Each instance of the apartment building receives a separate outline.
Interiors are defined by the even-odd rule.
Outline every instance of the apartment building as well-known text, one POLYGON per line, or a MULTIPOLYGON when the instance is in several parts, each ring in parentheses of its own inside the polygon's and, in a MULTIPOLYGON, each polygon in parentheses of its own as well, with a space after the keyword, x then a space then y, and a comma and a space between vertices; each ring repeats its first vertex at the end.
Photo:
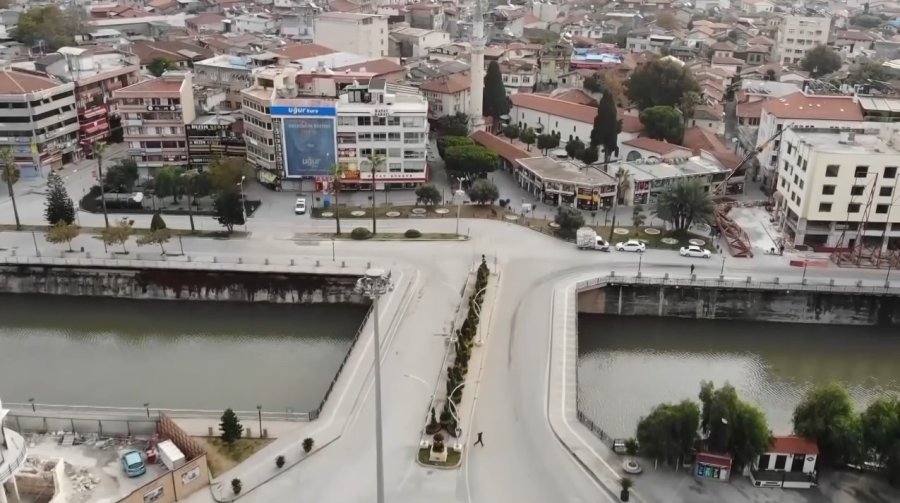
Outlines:
POLYGON ((243 118, 244 137, 248 163, 257 169, 257 179, 262 183, 278 187, 284 174, 279 170, 280 163, 276 161, 276 151, 271 110, 272 102, 279 98, 291 98, 297 96, 297 69, 292 67, 267 67, 254 72, 252 85, 240 92, 241 100, 241 114, 243 118))
POLYGON ((79 128, 75 97, 75 84, 71 82, 65 83, 46 75, 18 70, 0 70, 0 147, 11 147, 15 161, 23 176, 36 176, 49 170, 61 168, 63 164, 73 161, 79 155, 77 137, 79 128))
POLYGON ((824 45, 828 43, 832 19, 828 17, 818 17, 790 15, 783 17, 778 29, 773 53, 775 61, 783 65, 796 64, 802 60, 806 52, 820 44, 824 45))
POLYGON ((240 91, 252 85, 254 81, 253 73, 255 69, 274 64, 285 58, 277 54, 271 53, 262 53, 246 57, 240 57, 229 55, 219 55, 195 63, 193 69, 195 83, 200 86, 218 89, 226 90, 226 106, 231 109, 240 110, 241 106, 240 91))
POLYGON ((243 137, 243 122, 240 112, 226 112, 198 116, 191 124, 186 126, 188 161, 187 169, 198 169, 202 171, 206 169, 212 159, 219 157, 234 157, 242 159, 246 159, 246 146, 243 137))
POLYGON ((775 212, 786 233, 793 238, 794 243, 815 246, 851 248, 861 244, 878 247, 883 250, 900 242, 900 205, 896 204, 898 196, 898 167, 900 163, 900 151, 894 145, 896 132, 885 130, 839 131, 828 129, 792 129, 786 131, 782 139, 775 212))
POLYGON ((387 18, 379 15, 341 12, 327 12, 319 15, 315 22, 314 43, 343 52, 361 55, 373 59, 388 56, 388 42, 389 32, 387 18))
POLYGON ((470 89, 471 79, 469 73, 457 73, 427 80, 419 87, 428 104, 428 117, 434 120, 446 115, 453 115, 457 113, 468 113, 470 98, 470 89))
POLYGON ((196 119, 192 76, 191 72, 169 71, 158 78, 141 82, 118 90, 113 93, 115 104, 122 117, 127 153, 138 165, 141 176, 147 177, 152 176, 154 169, 165 165, 188 166, 188 153, 185 127, 196 119))

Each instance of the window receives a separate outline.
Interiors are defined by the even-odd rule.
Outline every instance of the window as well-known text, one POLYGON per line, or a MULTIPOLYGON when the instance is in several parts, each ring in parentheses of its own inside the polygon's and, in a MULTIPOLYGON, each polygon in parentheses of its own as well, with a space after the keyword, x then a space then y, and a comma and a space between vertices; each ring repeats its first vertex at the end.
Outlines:
POLYGON ((858 213, 860 209, 860 204, 858 203, 849 203, 847 209, 848 213, 858 213))
POLYGON ((882 176, 886 179, 892 179, 896 177, 897 171, 897 167, 885 167, 884 170, 884 176, 882 176))
POLYGON ((802 163, 802 171, 806 172, 808 165, 808 160, 804 159, 802 163))
POLYGON ((858 196, 863 195, 864 190, 865 186, 860 185, 856 185, 852 187, 851 188, 851 195, 854 196, 858 196))
POLYGON ((888 197, 892 195, 893 188, 891 187, 881 187, 879 192, 879 196, 886 197, 888 197))
POLYGON ((880 204, 876 205, 876 213, 879 214, 885 214, 888 212, 889 206, 888 204, 880 204))
POLYGON ((796 203, 799 207, 801 204, 801 198, 798 196, 796 200, 796 203))
POLYGON ((793 182, 795 184, 797 184, 799 179, 798 176, 799 175, 794 175, 793 182))
POLYGON ((791 154, 793 149, 793 145, 792 144, 788 142, 787 145, 787 154, 789 155, 791 154))
POLYGON ((854 177, 859 178, 867 176, 868 168, 868 166, 857 166, 856 165, 854 177))
POLYGON ((362 126, 370 126, 371 124, 371 117, 367 116, 361 116, 357 118, 357 125, 362 126))
POLYGON ((828 177, 837 177, 838 175, 839 169, 839 165, 827 165, 826 167, 826 171, 825 176, 828 177))
POLYGON ((822 212, 830 212, 832 207, 832 203, 820 203, 819 207, 819 211, 822 212))

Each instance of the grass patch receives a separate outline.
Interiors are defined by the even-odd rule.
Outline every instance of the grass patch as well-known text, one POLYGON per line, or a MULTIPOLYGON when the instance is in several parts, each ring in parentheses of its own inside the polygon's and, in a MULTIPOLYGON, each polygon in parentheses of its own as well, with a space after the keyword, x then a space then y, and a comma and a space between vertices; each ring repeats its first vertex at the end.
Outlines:
MULTIPOLYGON (((250 234, 242 231, 235 231, 229 235, 226 230, 216 231, 200 230, 192 231, 188 229, 177 229, 169 228, 173 236, 197 237, 221 239, 230 238, 241 238, 246 237, 250 234)), ((20 230, 24 232, 32 232, 31 231, 44 233, 52 226, 46 225, 22 225, 20 230)), ((105 227, 80 227, 81 234, 94 235, 99 236, 105 227)), ((17 231, 16 226, 13 224, 0 224, 0 231, 17 231)), ((138 228, 133 228, 135 237, 151 232, 149 228, 138 228)), ((114 225, 115 221, 111 218, 110 226, 114 225)))
MULTIPOLYGON (((417 237, 407 237, 405 233, 395 232, 379 232, 366 239, 369 241, 421 241, 450 240, 455 241, 460 239, 459 235, 452 233, 431 233, 425 232, 417 237)), ((342 240, 354 240, 349 233, 342 233, 341 235, 333 234, 322 234, 322 237, 329 239, 342 240)))
POLYGON ((255 438, 251 439, 243 438, 238 440, 231 445, 225 444, 219 437, 192 437, 203 446, 207 453, 207 459, 211 475, 214 478, 226 472, 235 466, 239 464, 264 447, 272 441, 272 439, 261 439, 255 438))
MULTIPOLYGON (((708 249, 714 254, 716 253, 715 245, 713 247, 711 238, 683 231, 666 231, 661 229, 661 234, 648 234, 643 231, 651 226, 646 226, 637 227, 629 227, 617 226, 617 228, 623 228, 629 231, 628 235, 612 233, 611 245, 613 246, 618 242, 630 239, 637 239, 646 243, 648 248, 668 250, 677 250, 684 246, 689 246, 689 239, 700 239, 707 243, 703 246, 708 249), (677 240, 678 242, 674 244, 669 244, 661 241, 664 238, 672 238, 677 240)), ((610 227, 591 226, 605 239, 608 239, 610 235, 610 227)))
POLYGON ((430 453, 430 448, 420 448, 418 452, 418 460, 425 465, 444 467, 458 467, 461 461, 461 452, 448 448, 447 462, 443 463, 429 461, 430 453))
MULTIPOLYGON (((391 205, 382 205, 375 208, 376 218, 394 219, 403 218, 456 218, 456 205, 439 206, 391 205), (427 210, 423 215, 417 215, 411 211, 417 208, 427 210), (441 207, 449 211, 443 214, 434 212, 441 207), (386 215, 392 212, 398 212, 400 216, 390 217, 386 215)), ((372 208, 363 206, 341 206, 336 209, 332 207, 327 209, 319 208, 312 208, 311 213, 312 218, 334 219, 334 215, 325 217, 321 214, 327 212, 332 213, 336 212, 341 219, 372 219, 372 208), (351 215, 355 212, 364 212, 358 216, 351 215)), ((495 206, 463 205, 460 209, 460 218, 497 218, 497 214, 506 214, 506 211, 495 206)))

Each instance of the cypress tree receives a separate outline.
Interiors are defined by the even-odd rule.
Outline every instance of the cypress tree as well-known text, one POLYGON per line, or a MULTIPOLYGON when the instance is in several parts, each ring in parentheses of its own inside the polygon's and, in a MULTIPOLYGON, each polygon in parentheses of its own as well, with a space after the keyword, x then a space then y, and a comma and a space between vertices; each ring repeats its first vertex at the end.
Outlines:
POLYGON ((493 60, 488 67, 484 80, 483 105, 483 111, 484 115, 493 117, 495 121, 498 121, 500 116, 508 114, 510 109, 505 88, 503 84, 501 71, 498 62, 493 60))
POLYGON ((49 224, 54 225, 60 222, 71 224, 75 221, 75 210, 73 201, 68 195, 62 179, 57 173, 51 171, 48 177, 48 188, 47 197, 45 205, 45 217, 49 224))
POLYGON ((594 119, 593 127, 590 136, 590 146, 593 148, 601 147, 603 151, 604 162, 608 162, 612 154, 618 150, 617 136, 621 129, 621 124, 617 117, 617 109, 612 94, 605 91, 598 105, 598 112, 594 119))

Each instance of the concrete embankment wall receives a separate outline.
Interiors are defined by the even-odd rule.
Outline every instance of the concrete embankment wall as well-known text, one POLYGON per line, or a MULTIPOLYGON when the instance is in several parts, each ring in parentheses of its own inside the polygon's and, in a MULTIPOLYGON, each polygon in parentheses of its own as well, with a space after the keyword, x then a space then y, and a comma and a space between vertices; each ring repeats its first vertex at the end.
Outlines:
POLYGON ((578 292, 578 312, 630 316, 657 316, 702 319, 723 319, 855 325, 900 325, 900 299, 895 295, 864 292, 855 293, 849 289, 829 291, 825 289, 818 291, 800 288, 798 284, 767 288, 741 288, 735 285, 717 286, 712 282, 701 285, 623 284, 612 281, 578 292))
POLYGON ((115 267, 72 265, 19 265, 1 264, 0 269, 0 293, 24 293, 77 296, 117 297, 121 298, 289 303, 369 303, 353 291, 359 276, 352 274, 295 272, 271 270, 229 270, 224 266, 220 269, 190 269, 183 267, 143 267, 139 264, 115 267))

